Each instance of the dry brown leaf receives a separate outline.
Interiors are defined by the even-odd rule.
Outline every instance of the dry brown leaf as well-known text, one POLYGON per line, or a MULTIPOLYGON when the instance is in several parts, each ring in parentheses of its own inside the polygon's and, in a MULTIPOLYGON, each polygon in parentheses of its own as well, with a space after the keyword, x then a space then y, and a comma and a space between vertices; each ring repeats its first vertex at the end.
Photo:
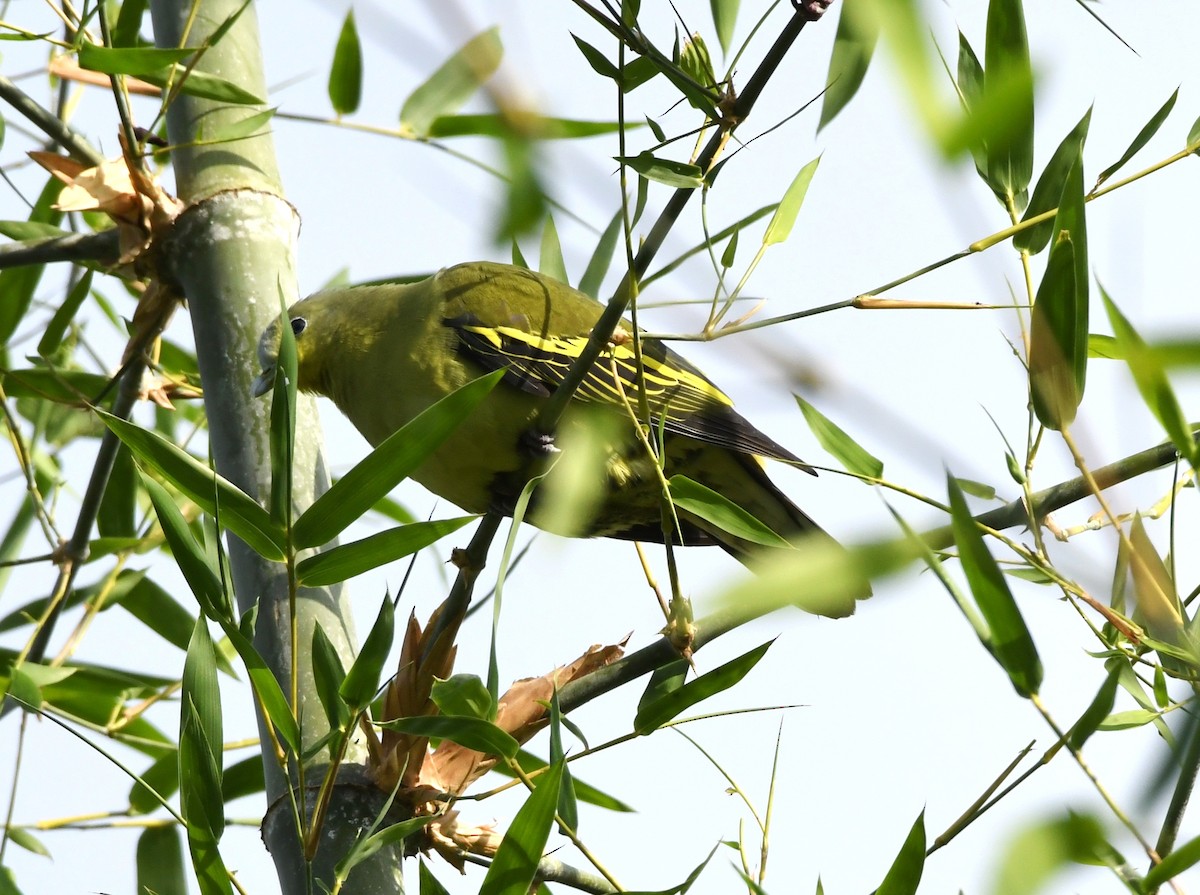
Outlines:
MULTIPOLYGON (((81 68, 74 56, 60 55, 51 59, 48 67, 49 73, 63 79, 85 84, 107 88, 111 87, 110 75, 81 68)), ((161 96, 161 88, 130 76, 124 76, 125 88, 129 93, 150 96, 161 96)))
MULTIPOLYGON (((519 680, 499 699, 496 724, 522 743, 533 737, 547 722, 547 707, 556 686, 561 687, 619 659, 624 652, 623 643, 609 646, 593 645, 579 658, 540 677, 519 680)), ((444 791, 459 794, 493 767, 497 759, 444 740, 436 750, 431 751, 424 763, 420 782, 439 787, 444 791)))
POLYGON ((464 855, 468 853, 490 857, 495 856, 503 836, 492 824, 479 826, 458 824, 458 811, 450 810, 424 828, 426 839, 424 850, 433 849, 460 872, 464 872, 464 855))
MULTIPOLYGON (((434 678, 445 679, 452 673, 456 652, 453 642, 453 632, 444 632, 436 643, 430 644, 429 639, 436 626, 439 608, 430 619, 430 623, 423 629, 412 612, 406 626, 397 672, 384 694, 380 721, 435 714, 437 710, 430 697, 434 678)), ((380 737, 378 751, 372 750, 367 770, 382 789, 390 792, 398 783, 405 790, 411 791, 420 786, 437 786, 437 782, 420 781, 428 749, 428 739, 385 729, 380 737)))

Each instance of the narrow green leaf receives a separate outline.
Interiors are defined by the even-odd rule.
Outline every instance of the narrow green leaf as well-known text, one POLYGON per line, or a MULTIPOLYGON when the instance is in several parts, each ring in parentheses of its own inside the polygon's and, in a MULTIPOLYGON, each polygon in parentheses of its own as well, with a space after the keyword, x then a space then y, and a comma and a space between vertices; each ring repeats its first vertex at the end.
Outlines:
POLYGON ((547 275, 560 282, 569 285, 569 280, 556 227, 551 214, 547 214, 541 238, 538 269, 540 273, 547 275))
POLYGON ((219 503, 222 524, 263 557, 272 560, 283 560, 284 533, 280 527, 259 504, 234 485, 215 473, 202 463, 156 433, 106 413, 100 413, 101 419, 129 448, 137 458, 154 469, 210 515, 215 514, 219 503))
POLYGON ((1177 848, 1165 857, 1147 873, 1142 883, 1145 891, 1150 892, 1173 879, 1200 862, 1200 836, 1197 836, 1177 848))
MULTIPOLYGON (((391 846, 399 846, 436 819, 434 816, 417 816, 401 822, 389 824, 371 834, 363 841, 355 845, 350 853, 337 865, 338 877, 344 879, 354 867, 375 854, 382 849, 391 846)), ((401 859, 402 851, 398 849, 395 853, 395 859, 398 864, 401 859)))
POLYGON ((787 547, 789 543, 748 512, 721 494, 682 475, 674 475, 669 481, 672 502, 681 509, 714 525, 726 532, 744 540, 770 547, 787 547))
POLYGON ((915 895, 922 877, 926 848, 926 835, 924 823, 924 810, 914 822, 906 839, 879 887, 874 895, 915 895))
POLYGON ((362 50, 354 18, 352 7, 346 14, 337 42, 328 80, 328 96, 335 111, 338 116, 354 113, 358 109, 361 99, 363 72, 362 50))
POLYGON ((763 235, 763 245, 768 246, 784 242, 788 237, 794 225, 810 184, 815 174, 821 158, 817 157, 803 166, 787 189, 763 235))
POLYGON ((227 614, 228 599, 223 590, 218 572, 210 563, 207 555, 197 542, 175 502, 163 486, 144 475, 141 482, 149 495, 164 533, 164 537, 185 579, 201 607, 210 617, 219 618, 227 614))
POLYGON ((651 705, 679 690, 687 682, 690 666, 685 659, 679 658, 657 668, 653 671, 645 689, 639 700, 637 710, 639 714, 645 710, 651 705))
POLYGON ((1055 220, 1056 233, 1069 233, 1072 241, 1075 270, 1075 293, 1071 317, 1071 342, 1067 358, 1073 373, 1078 394, 1082 397, 1086 384, 1090 281, 1091 273, 1089 262, 1083 172, 1082 148, 1070 170, 1055 220))
POLYGON ((1002 133, 993 133, 987 147, 989 181, 1010 197, 1017 211, 1024 209, 1026 191, 1032 177, 1034 130, 1034 106, 1032 72, 1024 17, 1021 0, 989 0, 985 49, 985 91, 993 97, 1003 90, 1007 95, 1006 127, 1002 133))
POLYGON ((1102 285, 1101 294, 1120 354, 1124 357, 1145 404, 1159 422, 1178 451, 1194 467, 1200 466, 1200 456, 1191 426, 1176 397, 1163 367, 1155 353, 1145 342, 1112 300, 1102 285))
POLYGON ((1187 618, 1169 571, 1145 529, 1141 515, 1136 513, 1129 532, 1129 540, 1132 547, 1130 566, 1137 603, 1134 619, 1143 625, 1152 637, 1178 647, 1186 647, 1184 635, 1187 618))
POLYGON ((617 79, 622 93, 628 93, 655 78, 660 72, 660 68, 655 59, 643 55, 627 62, 621 76, 617 79))
POLYGON ((81 68, 102 73, 141 77, 148 74, 163 73, 176 63, 183 62, 195 54, 196 48, 107 47, 85 42, 79 47, 78 62, 81 68))
POLYGON ((1103 170, 1097 178, 1096 186, 1102 184, 1122 167, 1153 138, 1166 120, 1173 108, 1178 96, 1179 89, 1178 87, 1142 128, 1119 159, 1111 165, 1103 170))
POLYGON ((379 686, 382 670, 392 646, 394 635, 394 608, 391 596, 385 595, 376 620, 367 636, 357 657, 339 687, 339 693, 344 701, 354 710, 364 710, 374 699, 379 686))
POLYGON ((1200 117, 1192 125, 1189 131, 1187 138, 1186 146, 1191 148, 1193 154, 1200 154, 1200 117))
POLYGON ((216 144, 240 140, 266 131, 266 127, 277 112, 277 108, 269 108, 250 113, 236 120, 222 120, 219 126, 209 127, 206 121, 203 126, 200 143, 208 144, 216 144))
POLYGON ((457 674, 446 680, 435 680, 432 687, 431 698, 443 715, 472 717, 492 722, 496 719, 497 707, 495 699, 478 676, 469 674, 457 674))
POLYGON ((5 834, 12 843, 33 854, 48 858, 52 857, 47 847, 35 836, 29 830, 14 826, 5 826, 5 834))
POLYGON ((248 796, 263 793, 265 789, 265 775, 261 756, 256 754, 228 766, 224 771, 222 783, 222 797, 226 803, 248 796))
POLYGON ((487 396, 506 372, 499 370, 464 385, 423 412, 383 442, 344 475, 308 508, 295 523, 292 537, 298 547, 318 546, 333 539, 421 465, 425 460, 487 396))
POLYGON ((177 750, 173 750, 154 761, 131 786, 128 798, 130 811, 136 814, 148 814, 162 807, 161 799, 168 799, 178 791, 180 780, 179 763, 177 750))
MULTIPOLYGON (((131 47, 138 45, 141 26, 147 6, 149 0, 122 0, 116 23, 112 29, 112 45, 118 47, 131 47)), ((169 889, 161 891, 175 891, 169 889)), ((144 890, 139 888, 139 893, 144 890)))
POLYGON ((714 25, 723 54, 728 57, 740 4, 740 0, 710 0, 710 6, 714 25))
POLYGON ((188 699, 184 704, 180 737, 180 798, 181 808, 187 822, 187 834, 193 869, 202 895, 233 895, 230 879, 220 854, 215 828, 223 824, 223 806, 218 804, 215 809, 220 815, 213 817, 209 794, 216 783, 216 793, 219 798, 219 771, 210 760, 215 751, 204 735, 195 706, 188 699))
POLYGON ((728 270, 735 264, 740 232, 735 232, 729 240, 725 248, 722 253, 720 262, 722 267, 728 270))
POLYGON ((873 56, 879 33, 879 22, 870 14, 859 14, 854 3, 843 3, 832 49, 818 128, 818 132, 848 105, 860 88, 873 56))
MULTIPOLYGON (((31 264, 0 271, 0 296, 4 297, 0 304, 0 345, 7 345, 29 308, 45 268, 45 264, 31 264)), ((63 185, 57 178, 49 177, 29 216, 29 222, 51 225, 56 225, 62 220, 62 213, 53 209, 63 185)))
POLYGON ((634 720, 634 731, 641 735, 649 734, 691 707, 706 699, 732 687, 741 681, 766 653, 773 641, 769 641, 752 650, 686 683, 677 689, 646 704, 640 705, 634 720))
POLYGON ((286 297, 281 291, 278 297, 280 314, 278 326, 280 335, 271 394, 271 416, 269 439, 271 478, 269 511, 273 521, 286 530, 293 523, 293 479, 297 398, 298 360, 295 341, 286 307, 286 297))
POLYGON ((1053 877, 1065 870, 1075 868, 1080 864, 1104 864, 1106 855, 1112 855, 1114 851, 1105 838, 1104 826, 1096 817, 1072 813, 1059 817, 1036 820, 1017 832, 1010 840, 1001 857, 989 890, 997 895, 1013 893, 1033 893, 1044 891, 1053 877))
POLYGON ((450 519, 414 523, 389 529, 356 541, 331 548, 301 561, 297 567, 298 578, 306 586, 324 586, 343 581, 421 550, 479 517, 467 516, 450 519))
POLYGON ((1162 711, 1138 709, 1110 714, 1097 725, 1097 730, 1106 731, 1115 731, 1139 728, 1162 719, 1162 711))
MULTIPOLYGON (((1057 208, 1067 186, 1067 179, 1076 161, 1080 156, 1089 130, 1092 111, 1090 106, 1081 119, 1062 140, 1051 157, 1038 180, 1022 220, 1029 220, 1057 208)), ((1046 247, 1055 231, 1056 221, 1052 219, 1038 224, 1015 235, 1013 239, 1014 248, 1036 254, 1046 247)))
POLYGON ((312 648, 312 664, 315 689, 330 728, 336 731, 344 730, 350 720, 349 708, 340 696, 339 689, 345 678, 345 672, 337 652, 318 621, 313 627, 312 648))
POLYGON ((619 209, 613 216, 602 234, 579 282, 578 289, 593 298, 599 299, 600 290, 611 263, 622 228, 622 213, 619 209))
POLYGON ((419 895, 451 895, 433 875, 429 869, 426 861, 419 858, 419 895))
POLYGON ((102 538, 136 538, 139 491, 138 487, 139 477, 130 451, 125 446, 119 445, 97 515, 97 530, 102 538))
POLYGON ((1120 668, 1110 667, 1108 675, 1091 702, 1069 732, 1068 743, 1071 749, 1079 750, 1110 714, 1114 704, 1120 677, 1120 668))
POLYGON ((61 345, 64 335, 90 291, 93 274, 93 270, 87 270, 69 291, 61 306, 57 309, 38 342, 37 351, 43 357, 47 357, 55 353, 61 345))
POLYGON ((556 811, 565 762, 559 762, 552 765, 549 771, 538 779, 536 788, 514 817, 489 868, 478 895, 515 895, 529 890, 544 852, 556 811))
POLYGON ((995 488, 990 485, 972 480, 959 477, 955 477, 955 480, 965 493, 971 496, 984 500, 995 500, 997 496, 995 488))
POLYGON ((964 495, 954 478, 948 474, 947 481, 951 512, 951 524, 961 563, 976 602, 989 630, 985 645, 1009 676, 1018 693, 1026 697, 1036 694, 1041 686, 1043 670, 1035 645, 997 562, 988 550, 982 535, 972 517, 964 495))
POLYGON ((1153 691, 1156 706, 1161 709, 1165 709, 1170 703, 1170 695, 1166 683, 1166 677, 1161 664, 1154 666, 1153 691))
POLYGON ((1054 430, 1062 430, 1073 421, 1082 396, 1078 390, 1072 371, 1070 352, 1074 321, 1076 295, 1074 245, 1068 234, 1062 234, 1051 251, 1049 262, 1038 290, 1032 316, 1029 359, 1030 386, 1036 413, 1042 424, 1054 430))
POLYGON ((15 242, 22 241, 34 241, 43 239, 68 237, 72 235, 71 231, 65 230, 55 224, 41 222, 33 220, 24 221, 20 220, 0 220, 0 234, 15 242))
POLYGON ((102 375, 73 370, 57 370, 41 368, 2 370, 4 388, 9 397, 21 398, 32 397, 71 407, 82 407, 91 402, 92 397, 107 389, 110 394, 107 402, 111 403, 111 395, 116 389, 108 389, 111 379, 102 375))
POLYGON ((563 768, 557 810, 557 815, 567 830, 579 832, 578 804, 571 772, 566 760, 566 752, 562 740, 562 730, 564 726, 564 720, 559 701, 557 686, 552 693, 550 709, 550 757, 552 766, 561 764, 563 768))
POLYGON ((185 872, 180 831, 174 826, 148 827, 138 838, 136 850, 137 882, 137 892, 161 895, 186 892, 188 888, 185 872))
POLYGON ((9 679, 5 692, 21 705, 30 710, 36 712, 42 708, 44 701, 41 691, 37 683, 26 672, 23 667, 14 667, 9 670, 9 679))
POLYGON ((619 84, 621 80, 621 74, 616 65, 609 61, 605 54, 577 36, 572 34, 572 38, 585 59, 597 74, 615 81, 619 84))
MULTIPOLYGON (((967 37, 960 29, 958 33, 958 57, 956 69, 956 83, 964 109, 970 114, 981 107, 984 101, 985 79, 983 68, 967 37)), ((970 147, 977 171, 983 179, 987 181, 987 160, 986 149, 980 140, 971 140, 970 147)))
MULTIPOLYGON (((266 105, 266 99, 233 82, 198 69, 192 69, 189 73, 182 65, 176 65, 171 71, 172 83, 183 93, 191 96, 239 105, 266 105)), ((155 72, 141 75, 141 79, 161 88, 165 89, 168 82, 168 74, 155 72)))
POLYGON ((180 805, 190 827, 195 826, 219 840, 224 830, 224 811, 220 785, 222 761, 223 729, 220 696, 217 682, 214 650, 205 619, 199 618, 195 627, 185 660, 181 697, 183 710, 179 743, 180 805))
POLYGON ((614 157, 617 162, 628 166, 644 178, 676 189, 693 189, 704 186, 703 173, 699 167, 693 164, 658 158, 647 150, 631 157, 614 157))
POLYGON ((16 882, 15 875, 11 867, 5 866, 0 866, 0 895, 23 895, 16 882))
MULTIPOLYGON (((538 140, 578 139, 617 133, 622 129, 622 123, 614 121, 597 121, 531 115, 522 118, 520 124, 522 132, 538 140)), ((445 138, 467 136, 482 136, 496 138, 511 136, 513 132, 513 121, 501 113, 482 113, 478 114, 443 115, 438 117, 430 124, 428 136, 436 138, 445 138)), ((640 127, 637 122, 626 122, 623 128, 630 130, 640 127)))
POLYGON ((468 749, 507 759, 514 758, 519 750, 519 744, 512 736, 494 724, 477 718, 442 715, 404 718, 386 722, 377 722, 377 726, 416 736, 434 737, 450 740, 468 749))
POLYGON ((400 115, 400 122, 417 136, 426 136, 433 121, 440 116, 456 112, 498 68, 503 51, 498 28, 492 28, 477 35, 465 44, 423 83, 414 90, 404 102, 400 115))
POLYGON ((223 630, 246 667, 252 688, 264 707, 268 719, 274 724, 285 744, 295 753, 301 752, 301 741, 298 723, 290 705, 273 673, 245 633, 231 622, 223 623, 223 630))
POLYGON ((823 448, 834 457, 851 473, 871 478, 881 478, 883 474, 883 463, 863 448, 843 430, 822 414, 812 405, 798 395, 794 395, 809 427, 823 448))

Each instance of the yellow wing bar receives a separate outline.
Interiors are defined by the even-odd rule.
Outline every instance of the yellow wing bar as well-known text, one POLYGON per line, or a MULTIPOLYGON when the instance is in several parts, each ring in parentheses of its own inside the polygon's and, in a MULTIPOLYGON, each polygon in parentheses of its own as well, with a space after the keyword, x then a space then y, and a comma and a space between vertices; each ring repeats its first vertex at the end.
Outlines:
MULTIPOLYGON (((680 356, 656 340, 642 342, 642 375, 653 423, 662 423, 668 432, 738 451, 804 465, 795 455, 752 426, 733 409, 732 400, 680 356)), ((547 397, 562 382, 570 366, 580 354, 589 336, 547 336, 512 326, 486 326, 470 315, 443 321, 458 334, 460 353, 485 370, 506 369, 505 383, 533 394, 547 397)), ((638 374, 636 359, 631 345, 611 343, 586 375, 577 392, 576 399, 615 406, 622 405, 622 393, 636 405, 638 374)))

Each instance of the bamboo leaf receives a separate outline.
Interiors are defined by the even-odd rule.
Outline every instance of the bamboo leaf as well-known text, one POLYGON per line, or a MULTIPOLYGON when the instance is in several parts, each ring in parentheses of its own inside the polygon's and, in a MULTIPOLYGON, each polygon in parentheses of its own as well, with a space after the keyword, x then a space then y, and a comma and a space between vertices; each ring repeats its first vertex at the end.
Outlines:
POLYGON ((394 635, 394 609, 392 599, 385 595, 375 622, 367 636, 358 655, 342 682, 338 692, 347 705, 358 712, 364 709, 373 701, 378 688, 383 667, 392 646, 394 635))
MULTIPOLYGON (((1063 138, 1043 170, 1034 189, 1032 197, 1022 220, 1029 220, 1057 208, 1064 194, 1072 167, 1080 156, 1088 133, 1092 111, 1091 106, 1071 131, 1063 138)), ((1037 254, 1046 247, 1055 231, 1056 222, 1052 219, 1033 226, 1017 234, 1013 239, 1013 245, 1018 250, 1037 254)))
POLYGON ((1018 693, 1026 697, 1036 694, 1041 686, 1043 670, 1035 645, 996 560, 992 557, 972 516, 963 493, 952 476, 947 475, 951 514, 951 524, 961 563, 977 605, 989 632, 984 644, 1006 672, 1018 693))
POLYGON ((284 533, 281 528, 257 502, 195 458, 154 432, 101 411, 100 418, 141 461, 155 470, 210 515, 215 515, 219 504, 222 524, 263 557, 272 560, 283 560, 284 533))
POLYGON ((876 895, 916 895, 921 878, 926 855, 926 835, 924 821, 924 810, 914 822, 906 839, 875 894, 876 895))
POLYGON ((499 370, 466 384, 427 409, 383 442, 324 493, 296 520, 293 531, 294 542, 299 547, 319 546, 333 539, 421 465, 425 460, 485 398, 505 374, 499 370))
POLYGON ((1018 212, 1024 208, 1026 191, 1032 177, 1034 130, 1034 106, 1032 72, 1024 17, 1021 0, 989 0, 985 53, 985 90, 992 98, 1004 91, 1008 99, 1003 129, 993 129, 987 144, 988 175, 993 188, 1010 197, 1018 212))
POLYGON ((858 14, 856 4, 846 3, 842 5, 830 60, 821 112, 818 127, 818 132, 844 109, 858 92, 871 62, 879 34, 879 26, 875 17, 869 14, 858 14))
POLYGON ((557 762, 538 779, 536 788, 518 811, 504 837, 479 891, 479 895, 513 895, 529 891, 545 849, 557 807, 565 762, 557 762))
POLYGON ((401 108, 400 123, 418 136, 427 136, 434 120, 441 116, 454 113, 487 81, 499 66, 503 51, 498 28, 492 28, 477 35, 465 44, 409 95, 401 108))
POLYGON ((479 517, 467 516, 452 519, 418 522, 389 529, 356 541, 330 548, 303 560, 297 565, 297 577, 306 586, 324 586, 343 581, 421 550, 479 517))
POLYGON ((431 692, 431 698, 443 715, 472 717, 491 722, 495 722, 497 711, 496 701, 478 676, 469 674, 457 674, 446 680, 434 680, 431 692))
POLYGON ((694 705, 732 687, 741 681, 763 657, 774 641, 769 641, 752 650, 694 679, 671 691, 640 705, 633 723, 635 732, 642 735, 649 734, 694 705))
POLYGON ((871 478, 881 478, 883 474, 883 463, 863 448, 843 430, 822 414, 812 405, 798 395, 794 395, 809 427, 823 448, 839 461, 849 472, 871 478))
POLYGON ((354 113, 358 109, 361 99, 363 72, 362 51, 352 7, 346 14, 336 45, 328 81, 328 96, 335 111, 338 116, 354 113))
POLYGON ((1190 424, 1172 388, 1165 371, 1155 352, 1150 348, 1112 300, 1102 285, 1101 293, 1120 356, 1124 357, 1145 404, 1162 426, 1180 454, 1195 468, 1200 464, 1200 456, 1190 424))
POLYGON ((821 158, 817 157, 802 167, 787 189, 764 233, 762 245, 767 246, 784 242, 790 234, 806 196, 807 190, 815 174, 821 158))
POLYGON ((674 475, 669 481, 672 502, 681 509, 714 525, 726 532, 744 540, 765 546, 786 548, 789 543, 748 512, 721 494, 682 475, 674 475))
POLYGON ((1172 111, 1178 96, 1179 89, 1177 88, 1142 128, 1119 159, 1114 163, 1103 170, 1097 178, 1096 187, 1108 179, 1122 167, 1153 138, 1172 111))
POLYGON ((404 718, 385 722, 377 722, 377 726, 415 736, 434 737, 450 740, 469 749, 507 759, 514 758, 519 750, 519 744, 512 736, 494 724, 477 718, 440 715, 404 718))

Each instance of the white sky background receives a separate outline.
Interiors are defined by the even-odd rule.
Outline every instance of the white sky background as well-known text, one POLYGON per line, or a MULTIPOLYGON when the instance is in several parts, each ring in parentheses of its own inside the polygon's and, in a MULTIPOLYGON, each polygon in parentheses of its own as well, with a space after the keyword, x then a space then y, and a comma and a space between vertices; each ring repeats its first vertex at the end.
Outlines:
MULTIPOLYGON (((776 733, 783 723, 767 890, 812 892, 819 873, 829 893, 870 891, 879 883, 915 817, 924 808, 931 839, 959 816, 1025 744, 1051 745, 1054 735, 990 660, 934 576, 913 571, 882 583, 853 619, 834 622, 789 611, 755 622, 697 655, 702 672, 773 637, 776 644, 743 685, 702 706, 705 711, 800 703, 791 711, 724 717, 686 727, 764 811, 776 733)), ((884 461, 889 480, 944 497, 944 470, 996 485, 1006 500, 1016 497, 989 412, 1019 450, 1026 418, 1023 370, 1005 340, 1018 334, 1013 312, 841 312, 682 351, 734 397, 745 416, 806 459, 828 465, 789 395, 799 375, 822 384, 803 393, 884 461)), ((713 230, 779 197, 798 169, 820 153, 822 162, 791 240, 769 252, 750 285, 775 315, 846 299, 950 254, 1006 225, 1002 210, 965 160, 948 167, 935 157, 882 53, 856 100, 823 134, 814 135, 818 105, 736 157, 708 201, 713 230)), ((288 196, 303 216, 299 261, 301 289, 312 292, 345 267, 353 281, 423 271, 475 258, 509 259, 488 237, 502 191, 493 178, 426 146, 279 120, 275 138, 288 196)), ((1111 163, 1178 84, 1181 99, 1164 129, 1123 173, 1131 173, 1180 149, 1200 109, 1200 63, 1193 49, 1200 13, 1191 2, 1109 3, 1095 7, 1141 55, 1132 55, 1069 0, 1039 0, 1026 10, 1037 80, 1038 139, 1035 172, 1093 101, 1085 182, 1111 163)), ((366 96, 356 121, 393 126, 404 97, 471 33, 499 22, 506 50, 503 82, 547 114, 598 119, 615 118, 612 90, 583 61, 568 30, 607 50, 612 42, 569 3, 471 2, 460 6, 463 30, 431 18, 428 4, 356 6, 366 59, 366 96)), ((703 755, 665 730, 577 764, 574 774, 634 804, 637 815, 583 809, 580 835, 629 889, 655 890, 679 883, 719 840, 736 838, 740 822, 757 849, 748 813, 703 755)), ((662 622, 629 544, 547 538, 507 586, 500 656, 502 680, 537 674, 633 630, 633 649, 653 640, 662 622)), ((1145 335, 1195 333, 1197 160, 1191 159, 1089 205, 1090 260, 1097 277, 1145 335)), ((1003 844, 1022 825, 1072 809, 1110 818, 1077 766, 1061 756, 927 863, 922 892, 986 892, 1003 844)), ((14 820, 24 822, 125 805, 128 780, 51 724, 34 724, 28 735, 14 820)), ((328 114, 325 82, 343 4, 265 2, 258 7, 273 102, 287 112, 328 114)), ((42 833, 54 861, 9 848, 6 858, 24 892, 132 892, 135 832, 42 833)), ((1083 652, 1098 647, 1073 609, 1050 590, 1013 584, 1046 666, 1044 698, 1062 725, 1072 724, 1102 681, 1102 669, 1083 652)), ((1091 461, 1099 466, 1162 440, 1119 365, 1095 361, 1076 431, 1091 461)), ((772 473, 806 510, 839 538, 853 542, 894 533, 882 496, 836 473, 814 479, 774 466, 772 473)), ((615 137, 547 147, 552 195, 599 230, 616 208, 615 137)), ((1022 282, 1015 252, 1001 246, 900 288, 890 297, 1002 304, 1022 282)), ((1138 799, 1165 749, 1146 729, 1095 737, 1087 758, 1152 840, 1163 805, 1145 814, 1138 799)), ((754 135, 808 101, 823 84, 836 22, 834 15, 805 31, 740 136, 754 135)), ((140 635, 113 612, 100 618, 81 658, 180 672, 183 654, 128 639, 140 635)), ((1054 556, 1103 600, 1110 582, 1111 531, 1049 546, 1054 556)), ((926 3, 932 32, 951 59, 961 26, 982 58, 986 2, 926 3)), ((273 868, 252 827, 227 832, 224 855, 250 893, 277 892, 273 868)), ((699 606, 744 572, 719 550, 684 551, 682 579, 699 606)), ((634 685, 584 708, 575 718, 594 744, 629 731, 640 686, 634 685)), ((328 403, 323 408, 329 463, 342 472, 367 451, 363 441, 328 403)), ((444 568, 422 556, 401 608, 426 616, 444 594, 444 568)), ((650 301, 708 297, 712 274, 701 261, 653 287, 650 301)), ((352 582, 360 630, 370 625, 385 587, 400 585, 400 565, 352 582)), ((653 115, 673 134, 696 123, 688 109, 668 115, 659 84, 632 93, 629 118, 653 115)), ((92 90, 77 125, 112 152, 116 125, 109 101, 92 90)), ((578 279, 595 242, 592 231, 557 216, 570 276, 578 279)), ((457 670, 485 673, 488 631, 483 612, 465 631, 457 670)), ((1037 471, 1039 489, 1073 475, 1066 452, 1048 435, 1037 471)), ((1115 491, 1121 512, 1149 505, 1170 487, 1168 474, 1115 491)), ((722 847, 693 892, 733 892, 732 852, 722 847)), ((233 690, 226 702, 228 738, 254 734, 245 692, 233 690)), ((2 611, 49 588, 44 571, 16 579, 0 597, 2 611)), ((1056 891, 1124 891, 1105 870, 1060 880, 1056 891)), ((462 807, 468 819, 505 822, 519 802, 504 798, 462 807)), ((665 4, 644 0, 643 20, 660 46, 671 42, 665 4)), ((700 238, 697 202, 660 260, 668 260, 700 238)), ((647 322, 655 330, 695 329, 702 312, 675 309, 647 322)), ((0 782, 9 778, 18 724, 10 717, 0 731, 0 782)), ((26 47, 6 44, 1 70, 10 75, 39 64, 26 47)), ((706 2, 678 6, 717 54, 706 2)), ((476 891, 482 872, 462 878, 435 861, 436 875, 455 893, 476 891)), ((943 522, 928 507, 888 497, 919 528, 943 522)), ((418 516, 435 505, 419 487, 397 492, 418 516)), ((1196 558, 1185 549, 1176 559, 1184 592, 1196 578, 1196 558)), ((1180 545, 1196 534, 1189 491, 1181 502, 1180 545)), ((1109 824, 1114 841, 1136 868, 1146 864, 1136 845, 1109 824)), ((1096 507, 1080 503, 1056 514, 1063 527, 1080 524, 1096 507)), ((183 584, 158 561, 154 576, 192 606, 183 584)), ((23 218, 24 209, 9 191, 0 195, 0 218, 23 218)), ((770 40, 763 35, 740 65, 742 84, 770 40)), ((760 4, 746 0, 738 36, 746 35, 760 4)), ((455 147, 493 162, 493 147, 463 142, 455 147)), ((16 3, 6 15, 27 26, 33 4, 16 3)), ((739 264, 751 257, 758 230, 743 236, 739 264)), ((1095 289, 1093 331, 1108 331, 1095 289)), ((1150 525, 1159 548, 1167 546, 1166 520, 1150 525)), ((653 189, 646 227, 667 193, 653 189)), ((239 817, 262 815, 257 802, 234 808, 239 817)), ((11 136, 2 160, 13 162, 20 142, 11 136)), ((652 139, 645 129, 632 136, 634 152, 652 139)), ((781 8, 763 32, 773 36, 786 13, 781 8)), ((1200 833, 1189 816, 1179 841, 1200 833)))

